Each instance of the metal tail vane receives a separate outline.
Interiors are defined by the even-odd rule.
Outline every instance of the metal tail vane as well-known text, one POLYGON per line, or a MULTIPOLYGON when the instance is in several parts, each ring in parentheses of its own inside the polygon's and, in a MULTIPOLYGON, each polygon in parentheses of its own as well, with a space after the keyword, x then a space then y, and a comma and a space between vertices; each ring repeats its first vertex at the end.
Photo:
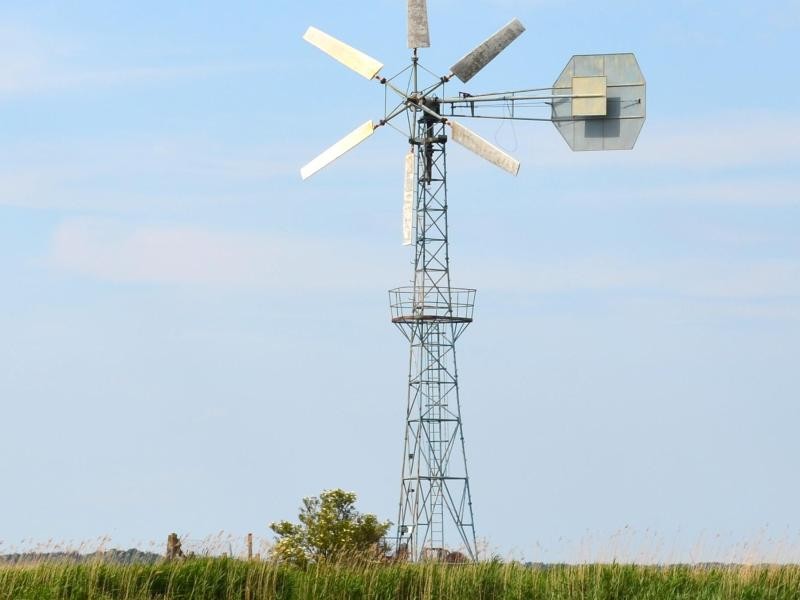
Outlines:
POLYGON ((409 82, 405 91, 380 74, 383 63, 313 27, 305 31, 304 39, 360 75, 385 86, 387 94, 397 94, 400 103, 376 122, 365 122, 300 169, 304 180, 369 138, 378 129, 401 115, 407 115, 409 150, 405 157, 402 228, 404 244, 414 243, 414 267, 412 285, 390 290, 391 318, 409 341, 410 355, 405 432, 395 550, 397 556, 410 559, 455 559, 451 551, 458 550, 466 559, 477 560, 475 528, 464 441, 454 343, 472 321, 475 290, 451 286, 449 264, 446 146, 449 139, 515 176, 520 162, 453 118, 551 121, 573 150, 632 149, 645 118, 645 81, 633 54, 608 54, 573 56, 552 86, 501 92, 474 94, 463 91, 453 98, 444 94, 445 85, 454 77, 466 84, 525 31, 519 20, 514 19, 457 61, 446 76, 432 77, 428 87, 420 87, 419 77, 431 72, 419 64, 418 49, 430 47, 426 0, 408 0, 407 39, 412 52, 411 64, 399 73, 409 72, 409 82))

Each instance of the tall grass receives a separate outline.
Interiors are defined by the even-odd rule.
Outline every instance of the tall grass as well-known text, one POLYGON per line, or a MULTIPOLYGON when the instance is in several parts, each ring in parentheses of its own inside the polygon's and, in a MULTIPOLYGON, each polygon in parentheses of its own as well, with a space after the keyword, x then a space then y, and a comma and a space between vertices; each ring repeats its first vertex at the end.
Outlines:
POLYGON ((0 567, 0 598, 18 600, 139 600, 150 599, 173 600, 346 599, 516 599, 605 599, 768 600, 797 600, 800 596, 800 566, 645 566, 614 564, 590 564, 575 566, 527 566, 516 563, 487 562, 459 565, 438 564, 389 564, 363 563, 319 564, 303 569, 267 562, 219 558, 197 558, 151 565, 118 565, 100 562, 84 564, 46 563, 0 567))

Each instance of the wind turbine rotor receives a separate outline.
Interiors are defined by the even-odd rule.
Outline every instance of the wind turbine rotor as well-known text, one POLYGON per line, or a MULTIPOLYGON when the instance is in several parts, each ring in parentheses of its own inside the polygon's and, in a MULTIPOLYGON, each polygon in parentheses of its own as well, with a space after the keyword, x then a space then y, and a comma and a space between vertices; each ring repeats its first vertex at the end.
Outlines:
POLYGON ((382 68, 383 64, 377 60, 320 30, 314 27, 309 27, 303 36, 304 40, 315 46, 339 62, 367 79, 373 79, 382 68))
POLYGON ((459 92, 457 97, 439 97, 434 94, 454 77, 466 84, 526 30, 520 21, 513 19, 453 65, 448 75, 420 87, 417 49, 430 47, 427 0, 407 0, 407 43, 413 50, 410 65, 391 78, 378 74, 384 65, 375 59, 311 26, 302 38, 363 77, 379 81, 386 90, 402 98, 392 110, 386 101, 382 119, 363 123, 300 169, 304 180, 360 144, 395 117, 407 116, 409 149, 404 158, 402 217, 402 242, 414 248, 412 285, 390 290, 392 321, 400 327, 410 344, 406 426, 395 554, 397 560, 447 559, 450 555, 446 543, 459 539, 470 560, 478 557, 455 360, 455 342, 473 316, 475 290, 452 287, 449 268, 447 158, 450 140, 514 176, 518 174, 521 162, 452 118, 481 118, 505 120, 551 121, 573 150, 632 149, 645 118, 645 80, 633 54, 573 55, 552 86, 488 93, 459 92), (402 90, 394 79, 410 69, 408 88, 402 90), (543 118, 530 110, 548 111, 543 118))
POLYGON ((516 177, 520 167, 519 161, 484 139, 476 133, 457 122, 450 119, 446 122, 451 126, 453 141, 516 177))
POLYGON ((430 47, 427 5, 426 0, 408 0, 407 7, 407 32, 408 48, 426 48, 430 47))
POLYGON ((371 120, 369 120, 348 134, 336 143, 327 149, 311 161, 301 168, 301 176, 303 181, 341 156, 358 145, 373 134, 376 127, 371 120))
POLYGON ((463 57, 451 67, 452 74, 459 78, 463 83, 467 82, 524 32, 525 28, 519 20, 515 18, 463 57))

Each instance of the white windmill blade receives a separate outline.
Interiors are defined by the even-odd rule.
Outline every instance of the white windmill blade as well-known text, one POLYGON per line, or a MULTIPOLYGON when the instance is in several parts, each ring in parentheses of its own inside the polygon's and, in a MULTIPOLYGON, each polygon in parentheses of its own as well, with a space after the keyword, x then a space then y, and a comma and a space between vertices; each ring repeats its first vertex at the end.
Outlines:
POLYGON ((366 122, 348 134, 332 146, 323 152, 307 164, 301 168, 300 172, 303 181, 347 152, 372 135, 376 127, 371 120, 366 122))
POLYGON ((459 123, 452 120, 447 120, 452 129, 452 139, 464 147, 504 170, 516 176, 519 170, 520 165, 519 161, 487 141, 474 132, 459 123))
POLYGON ((402 222, 403 232, 403 245, 410 245, 412 241, 412 227, 413 205, 413 200, 415 188, 414 181, 414 153, 412 148, 405 156, 404 189, 403 202, 403 218, 402 222))
POLYGON ((408 48, 426 48, 430 46, 427 5, 426 0, 408 0, 407 29, 408 48))
POLYGON ((451 72, 464 83, 468 81, 525 31, 525 28, 519 20, 515 18, 462 58, 451 67, 451 72))
POLYGON ((383 66, 379 61, 314 27, 309 27, 303 36, 304 40, 315 46, 339 62, 368 79, 373 79, 383 66))

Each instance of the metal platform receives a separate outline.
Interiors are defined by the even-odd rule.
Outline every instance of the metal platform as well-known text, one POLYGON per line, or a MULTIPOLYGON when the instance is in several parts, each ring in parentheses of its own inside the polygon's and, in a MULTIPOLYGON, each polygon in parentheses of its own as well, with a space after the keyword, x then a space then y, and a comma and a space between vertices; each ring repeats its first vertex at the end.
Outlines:
POLYGON ((392 322, 396 324, 413 324, 424 322, 467 324, 473 321, 474 302, 476 290, 467 288, 433 288, 425 289, 408 286, 393 289, 389 291, 392 322))

